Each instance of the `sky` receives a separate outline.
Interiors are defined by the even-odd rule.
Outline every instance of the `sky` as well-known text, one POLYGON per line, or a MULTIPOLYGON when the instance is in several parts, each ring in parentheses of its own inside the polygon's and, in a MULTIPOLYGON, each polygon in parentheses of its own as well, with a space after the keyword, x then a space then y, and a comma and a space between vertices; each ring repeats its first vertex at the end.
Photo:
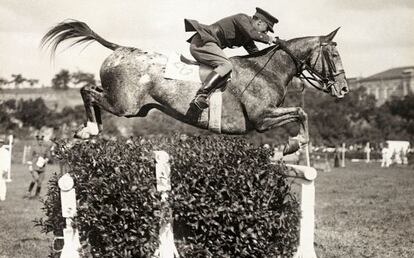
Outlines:
MULTIPOLYGON (((20 74, 29 79, 39 79, 41 84, 50 85, 51 78, 62 69, 67 69, 71 72, 82 71, 96 74, 97 78, 101 64, 112 51, 95 42, 87 47, 80 46, 68 48, 68 44, 62 44, 53 60, 48 51, 39 47, 41 38, 53 26, 67 19, 74 19, 85 22, 98 34, 107 40, 118 44, 166 54, 173 52, 183 53, 189 56, 187 38, 192 35, 184 32, 184 18, 195 19, 205 24, 210 24, 224 17, 238 13, 254 14, 256 7, 261 7, 279 19, 279 23, 274 26, 275 36, 285 39, 307 36, 325 35, 337 28, 341 27, 335 39, 348 78, 361 76, 366 77, 393 67, 414 66, 414 0, 408 0, 228 0, 153 0, 147 1, 139 0, 61 0, 0 0, 0 77, 10 79, 12 74, 20 74)), ((245 54, 243 49, 225 51, 229 56, 245 54)), ((266 47, 258 43, 259 48, 266 47)))

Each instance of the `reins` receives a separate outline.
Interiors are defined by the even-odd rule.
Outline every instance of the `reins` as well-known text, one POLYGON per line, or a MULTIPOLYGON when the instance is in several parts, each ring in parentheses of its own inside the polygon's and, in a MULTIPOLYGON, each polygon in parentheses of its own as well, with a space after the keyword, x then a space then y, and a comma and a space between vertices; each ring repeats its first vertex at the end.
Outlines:
POLYGON ((336 67, 330 56, 328 51, 325 47, 331 44, 337 45, 333 42, 328 43, 321 43, 319 52, 314 64, 312 66, 308 65, 305 61, 298 58, 287 48, 279 44, 279 47, 275 46, 271 51, 272 52, 266 62, 255 74, 246 86, 241 93, 242 96, 245 91, 251 84, 258 74, 260 74, 270 61, 279 48, 286 52, 294 62, 297 71, 295 75, 297 77, 302 81, 305 80, 316 89, 326 92, 330 93, 330 89, 335 83, 335 77, 345 72, 342 70, 337 71, 336 67), (314 68, 318 62, 319 58, 322 58, 322 73, 320 73, 314 68), (305 75, 304 71, 308 72, 310 76, 305 75))
POLYGON ((271 51, 272 51, 271 55, 270 56, 266 62, 255 74, 249 82, 245 87, 241 93, 242 96, 245 91, 250 85, 257 76, 257 75, 261 73, 261 71, 265 68, 272 58, 276 52, 276 50, 279 48, 275 46, 271 51))

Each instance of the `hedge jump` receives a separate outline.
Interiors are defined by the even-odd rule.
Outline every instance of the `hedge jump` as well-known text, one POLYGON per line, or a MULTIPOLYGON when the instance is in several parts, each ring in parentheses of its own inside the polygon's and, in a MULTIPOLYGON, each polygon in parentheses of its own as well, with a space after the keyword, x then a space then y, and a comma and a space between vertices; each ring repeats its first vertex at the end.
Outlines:
MULTIPOLYGON (((314 181, 318 175, 314 168, 305 166, 288 164, 289 169, 285 175, 301 186, 301 194, 300 198, 301 212, 299 245, 297 251, 293 258, 316 258, 316 254, 314 248, 314 220, 315 190, 314 181)), ((67 172, 60 178, 58 183, 61 193, 62 216, 66 219, 66 227, 63 231, 63 236, 64 244, 60 258, 80 258, 79 250, 80 246, 78 230, 72 226, 72 220, 76 213, 76 197, 73 180, 67 172)), ((164 151, 154 151, 156 166, 157 189, 161 194, 162 201, 168 199, 168 193, 171 189, 169 155, 164 151)), ((161 226, 159 234, 160 245, 154 254, 154 257, 165 258, 169 258, 180 257, 174 243, 174 239, 171 222, 168 222, 161 226)), ((58 237, 54 239, 62 239, 62 237, 58 237)))

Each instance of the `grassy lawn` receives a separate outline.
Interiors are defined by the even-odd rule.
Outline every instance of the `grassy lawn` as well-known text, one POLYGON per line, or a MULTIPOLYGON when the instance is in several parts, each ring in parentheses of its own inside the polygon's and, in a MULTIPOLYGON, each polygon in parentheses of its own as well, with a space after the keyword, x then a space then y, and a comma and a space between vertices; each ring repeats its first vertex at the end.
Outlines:
POLYGON ((392 258, 403 257, 414 257, 414 168, 399 168, 395 167, 386 169, 380 168, 378 163, 369 164, 348 162, 347 168, 335 168, 329 173, 319 173, 316 183, 316 252, 319 257, 388 257, 392 258))
MULTIPOLYGON (((316 181, 316 229, 315 244, 318 257, 410 257, 414 257, 414 170, 407 168, 397 168, 381 169, 378 163, 369 164, 348 162, 346 168, 335 168, 329 173, 320 172, 316 181)), ((53 237, 42 234, 39 229, 34 227, 33 219, 42 217, 41 203, 37 200, 28 200, 22 198, 28 186, 31 176, 23 165, 14 164, 12 175, 13 182, 8 183, 7 200, 0 203, 0 258, 46 258, 49 253, 49 247, 53 237)), ((56 166, 48 166, 47 176, 58 170, 56 166)), ((46 193, 46 179, 42 192, 46 193)))
MULTIPOLYGON (((0 203, 0 258, 46 258, 49 253, 49 246, 52 241, 52 236, 47 236, 40 232, 40 228, 34 227, 33 219, 42 217, 43 213, 41 209, 43 205, 39 200, 31 200, 22 198, 28 187, 31 179, 31 176, 25 165, 13 164, 12 169, 12 182, 7 184, 7 192, 6 201, 0 203)), ((42 195, 46 193, 47 183, 48 178, 52 171, 58 171, 56 166, 48 166, 46 178, 43 184, 42 195)))

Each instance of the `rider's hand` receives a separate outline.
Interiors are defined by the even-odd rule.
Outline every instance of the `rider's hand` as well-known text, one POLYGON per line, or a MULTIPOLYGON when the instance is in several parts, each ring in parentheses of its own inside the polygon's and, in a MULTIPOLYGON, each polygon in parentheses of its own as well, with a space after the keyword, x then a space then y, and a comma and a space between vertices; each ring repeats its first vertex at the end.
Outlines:
POLYGON ((276 44, 281 45, 279 46, 284 46, 286 45, 286 41, 279 38, 280 37, 276 37, 273 39, 273 43, 276 44))

